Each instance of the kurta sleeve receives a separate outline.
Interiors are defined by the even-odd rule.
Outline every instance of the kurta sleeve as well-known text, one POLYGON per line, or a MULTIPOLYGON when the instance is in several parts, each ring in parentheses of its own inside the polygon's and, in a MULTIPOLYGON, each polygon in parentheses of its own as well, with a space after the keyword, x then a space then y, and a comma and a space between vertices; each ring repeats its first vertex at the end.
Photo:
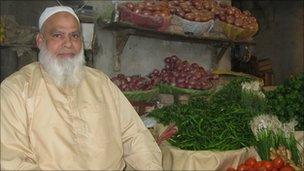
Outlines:
POLYGON ((0 94, 1 100, 1 170, 35 170, 39 169, 36 158, 34 154, 30 148, 30 144, 28 132, 28 124, 24 98, 22 98, 21 91, 14 88, 14 86, 5 83, 1 83, 1 90, 0 94))
POLYGON ((121 118, 122 137, 124 154, 124 158, 127 163, 132 167, 137 170, 162 170, 162 155, 160 150, 158 146, 150 132, 145 126, 137 113, 129 102, 120 90, 114 85, 113 86, 115 91, 116 97, 118 104, 119 114, 121 118))

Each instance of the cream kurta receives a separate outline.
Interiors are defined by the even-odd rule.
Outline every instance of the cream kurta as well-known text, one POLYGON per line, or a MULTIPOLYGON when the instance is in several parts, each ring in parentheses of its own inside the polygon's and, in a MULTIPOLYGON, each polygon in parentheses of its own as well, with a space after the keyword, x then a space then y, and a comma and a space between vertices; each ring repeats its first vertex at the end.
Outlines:
POLYGON ((38 63, 32 63, 12 75, 1 83, 1 169, 24 169, 31 170, 36 169, 63 170, 67 169, 72 170, 84 169, 85 170, 122 170, 125 166, 125 161, 134 168, 142 170, 161 170, 161 152, 150 133, 145 127, 136 112, 118 88, 111 82, 109 78, 99 71, 91 68, 85 67, 85 71, 84 78, 78 88, 63 91, 59 91, 54 85, 47 74, 43 71, 38 63))

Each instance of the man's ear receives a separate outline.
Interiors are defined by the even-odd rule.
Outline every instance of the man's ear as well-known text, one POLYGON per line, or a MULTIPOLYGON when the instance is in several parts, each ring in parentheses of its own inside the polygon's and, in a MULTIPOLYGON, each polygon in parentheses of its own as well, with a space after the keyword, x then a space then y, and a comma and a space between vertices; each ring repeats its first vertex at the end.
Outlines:
POLYGON ((42 33, 38 33, 36 36, 36 46, 39 47, 41 47, 39 46, 43 43, 44 39, 42 33))

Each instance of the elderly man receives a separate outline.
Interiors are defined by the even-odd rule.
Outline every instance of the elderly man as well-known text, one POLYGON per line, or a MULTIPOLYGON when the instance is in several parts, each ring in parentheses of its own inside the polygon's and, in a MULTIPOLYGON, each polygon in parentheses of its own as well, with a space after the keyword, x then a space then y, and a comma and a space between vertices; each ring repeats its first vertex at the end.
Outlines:
POLYGON ((40 17, 39 22, 40 33, 36 36, 36 41, 39 48, 39 61, 26 66, 6 79, 1 84, 1 169, 14 170, 33 170, 37 169, 48 170, 122 170, 128 164, 135 169, 142 170, 161 170, 161 153, 151 134, 145 127, 136 112, 121 92, 110 80, 106 75, 99 71, 84 66, 83 45, 79 20, 70 7, 47 7, 40 17))

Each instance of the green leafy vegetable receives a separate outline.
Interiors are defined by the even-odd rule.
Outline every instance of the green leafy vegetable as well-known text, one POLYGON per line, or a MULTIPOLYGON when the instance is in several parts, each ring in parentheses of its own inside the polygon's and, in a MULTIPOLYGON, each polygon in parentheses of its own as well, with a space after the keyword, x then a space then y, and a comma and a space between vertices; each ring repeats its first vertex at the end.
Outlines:
POLYGON ((266 93, 266 97, 268 102, 269 111, 275 115, 277 115, 280 121, 285 122, 287 122, 294 118, 298 121, 298 126, 297 124, 296 130, 304 130, 304 73, 303 73, 296 77, 293 77, 286 81, 284 84, 277 87, 276 90, 272 91, 266 93))

